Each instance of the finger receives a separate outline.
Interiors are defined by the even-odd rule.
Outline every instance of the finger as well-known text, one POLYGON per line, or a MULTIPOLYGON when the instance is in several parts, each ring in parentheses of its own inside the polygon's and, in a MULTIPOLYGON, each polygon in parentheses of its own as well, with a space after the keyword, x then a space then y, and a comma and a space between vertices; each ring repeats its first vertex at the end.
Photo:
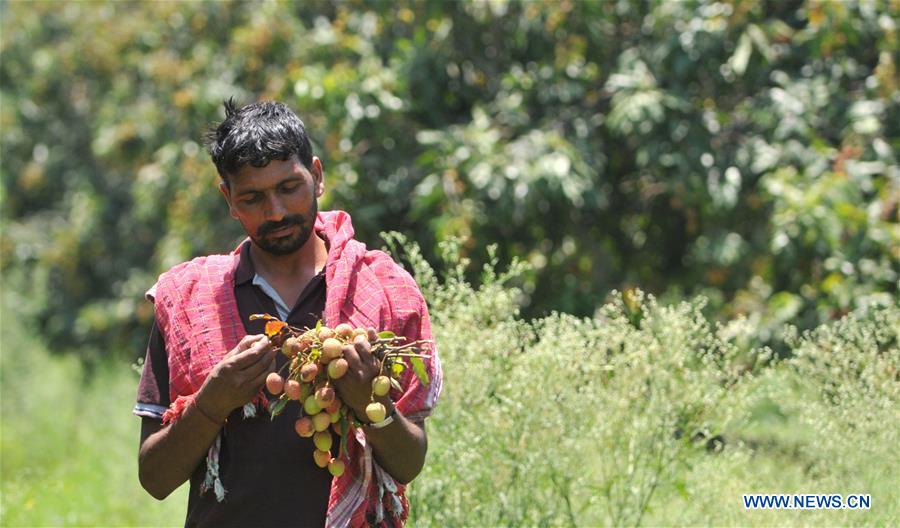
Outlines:
POLYGON ((359 358, 362 365, 377 365, 377 361, 371 351, 371 345, 367 339, 362 336, 359 336, 354 339, 353 347, 359 358))
POLYGON ((248 334, 242 338, 237 348, 242 351, 247 349, 255 343, 267 338, 264 334, 248 334))
POLYGON ((263 353, 257 360, 241 369, 242 375, 247 379, 255 377, 261 373, 267 374, 273 370, 272 365, 274 362, 276 351, 272 350, 268 350, 263 353))
POLYGON ((360 355, 360 357, 366 357, 366 355, 371 355, 371 344, 365 336, 357 336, 353 341, 354 346, 357 351, 360 355))
POLYGON ((353 378, 366 381, 370 381, 377 371, 377 363, 369 352, 361 351, 353 345, 347 344, 342 349, 343 355, 348 362, 349 370, 353 378))
POLYGON ((255 394, 261 389, 269 373, 269 368, 265 368, 257 372, 252 372, 253 375, 248 378, 247 385, 249 389, 252 389, 252 393, 255 394))
POLYGON ((224 357, 223 359, 232 357, 240 353, 245 350, 257 339, 259 335, 250 335, 248 334, 243 337, 236 346, 229 351, 224 357))
POLYGON ((264 335, 258 334, 244 336, 239 343, 220 360, 219 364, 226 368, 243 367, 251 358, 244 358, 253 348, 257 343, 269 341, 264 335))
POLYGON ((262 336, 262 339, 255 341, 245 350, 237 354, 231 359, 234 366, 240 369, 243 369, 258 362, 263 357, 272 349, 269 345, 268 339, 262 336))
POLYGON ((356 370, 360 367, 361 363, 359 355, 354 346, 346 344, 342 348, 342 353, 343 357, 347 360, 350 370, 356 370))

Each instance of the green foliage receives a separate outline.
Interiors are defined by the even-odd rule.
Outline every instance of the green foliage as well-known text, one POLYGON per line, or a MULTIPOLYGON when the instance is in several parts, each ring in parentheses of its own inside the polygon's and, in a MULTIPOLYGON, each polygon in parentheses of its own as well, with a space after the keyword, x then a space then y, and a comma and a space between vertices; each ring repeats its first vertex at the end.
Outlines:
POLYGON ((533 270, 522 276, 520 300, 529 316, 557 311, 590 316, 611 289, 638 287, 670 299, 702 293, 711 298, 709 309, 724 317, 745 313, 762 331, 753 337, 776 345, 785 320, 807 328, 897 294, 900 254, 898 149, 900 101, 896 71, 898 6, 895 0, 828 2, 689 1, 640 3, 604 1, 348 2, 4 2, 2 12, 0 83, 2 142, 2 262, 6 278, 29 292, 27 309, 37 317, 42 331, 68 346, 139 351, 152 313, 141 297, 159 271, 198 254, 227 251, 242 236, 215 191, 216 175, 200 144, 206 126, 220 119, 222 99, 280 98, 301 112, 325 163, 328 192, 323 206, 349 209, 363 241, 388 228, 412 235, 437 266, 437 241, 459 236, 459 254, 481 264, 488 245, 498 242, 498 261, 526 260, 533 270))
MULTIPOLYGON (((768 349, 751 347, 755 327, 746 317, 714 324, 703 316, 704 299, 667 305, 637 291, 616 297, 590 319, 560 313, 525 321, 518 316, 518 289, 508 286, 522 270, 520 264, 500 275, 487 265, 477 288, 465 280, 466 267, 459 263, 459 243, 443 243, 446 273, 434 272, 415 245, 396 233, 386 236, 424 282, 445 374, 443 399, 428 422, 429 450, 424 471, 409 487, 413 526, 455 526, 890 525, 900 514, 900 460, 894 455, 899 438, 900 305, 874 305, 810 332, 789 331, 786 340, 793 358, 776 360, 768 349), (864 511, 746 511, 740 501, 743 493, 871 493, 872 509, 864 511)), ((186 490, 160 504, 138 489, 136 459, 139 420, 130 414, 137 377, 127 366, 107 361, 90 375, 74 355, 50 355, 42 339, 8 316, 13 300, 5 296, 0 371, 2 411, 0 525, 179 525, 186 506, 186 490)))
MULTIPOLYGON (((703 299, 666 306, 637 291, 604 305, 593 320, 558 313, 528 322, 516 317, 515 291, 503 286, 503 280, 488 277, 478 289, 458 279, 453 271, 432 294, 436 337, 445 371, 445 391, 436 415, 428 422, 429 454, 423 474, 412 486, 413 523, 418 526, 568 526, 870 524, 888 523, 897 513, 899 462, 891 454, 900 433, 897 423, 900 305, 871 306, 831 326, 823 326, 799 339, 794 332, 787 340, 795 359, 778 362, 769 349, 748 347, 754 326, 742 317, 725 324, 713 324, 702 315, 703 299), (866 512, 747 512, 740 501, 743 493, 870 493, 879 505, 866 512)), ((412 257, 413 268, 427 276, 429 266, 419 257, 412 257)), ((456 262, 451 246, 447 263, 456 262)))

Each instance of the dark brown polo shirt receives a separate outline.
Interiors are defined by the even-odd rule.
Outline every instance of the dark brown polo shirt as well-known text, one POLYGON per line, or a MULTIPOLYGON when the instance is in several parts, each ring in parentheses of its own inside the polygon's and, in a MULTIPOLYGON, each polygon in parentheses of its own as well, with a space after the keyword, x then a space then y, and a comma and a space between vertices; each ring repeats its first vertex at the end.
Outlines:
MULTIPOLYGON (((324 526, 332 477, 328 471, 314 465, 312 454, 315 449, 311 438, 300 438, 292 427, 301 410, 296 402, 291 402, 274 421, 266 413, 251 419, 242 419, 240 408, 232 412, 223 431, 220 455, 220 478, 227 492, 224 502, 219 503, 211 490, 201 495, 199 490, 206 473, 205 458, 191 475, 186 526, 234 526, 247 527, 324 526)), ((169 404, 169 373, 164 338, 158 326, 154 323, 148 346, 134 413, 146 420, 161 420, 162 413, 169 404)), ((264 321, 249 321, 249 315, 255 313, 277 314, 274 300, 253 283, 255 272, 246 241, 235 275, 235 294, 239 311, 248 334, 263 334, 264 321)), ((304 289, 288 317, 288 322, 295 327, 312 327, 322 315, 325 303, 326 287, 324 274, 319 273, 304 289)), ((277 361, 280 368, 286 360, 280 353, 277 361)))

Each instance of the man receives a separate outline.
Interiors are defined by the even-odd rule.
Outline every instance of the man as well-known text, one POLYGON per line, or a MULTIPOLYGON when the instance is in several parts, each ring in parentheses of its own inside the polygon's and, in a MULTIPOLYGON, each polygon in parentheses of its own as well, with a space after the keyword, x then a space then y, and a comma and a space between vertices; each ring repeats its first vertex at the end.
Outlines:
POLYGON ((325 190, 321 161, 314 155, 302 121, 282 103, 258 102, 236 109, 231 101, 225 103, 226 119, 210 134, 208 148, 221 178, 220 189, 232 216, 241 223, 249 238, 230 254, 197 258, 165 272, 147 295, 155 303, 156 319, 150 338, 134 413, 143 417, 139 458, 139 479, 148 493, 161 500, 190 479, 186 526, 345 526, 402 524, 408 512, 403 487, 421 471, 427 447, 424 420, 435 406, 443 378, 435 349, 427 365, 432 383, 423 386, 408 370, 401 381, 402 389, 382 398, 389 416, 380 423, 367 423, 365 411, 378 365, 367 348, 359 346, 345 355, 350 365, 347 375, 334 382, 341 398, 365 425, 350 430, 345 474, 334 478, 313 463, 311 438, 301 438, 292 429, 300 407, 294 401, 272 421, 262 407, 260 392, 267 374, 287 361, 263 337, 263 321, 249 321, 251 313, 271 313, 297 327, 313 327, 321 317, 331 328, 341 323, 393 331, 412 340, 432 338, 425 303, 411 276, 381 251, 369 251, 354 239, 349 215, 341 211, 319 213, 317 200, 325 190))

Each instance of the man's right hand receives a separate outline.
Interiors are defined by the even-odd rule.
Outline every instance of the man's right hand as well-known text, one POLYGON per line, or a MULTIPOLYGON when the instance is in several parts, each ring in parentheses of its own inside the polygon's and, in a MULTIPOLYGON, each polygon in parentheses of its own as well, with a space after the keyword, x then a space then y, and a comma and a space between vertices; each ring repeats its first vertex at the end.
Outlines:
POLYGON ((197 409, 186 409, 179 421, 164 427, 160 421, 147 418, 142 420, 141 443, 139 454, 139 476, 142 486, 154 497, 161 500, 187 480, 203 458, 219 433, 219 429, 210 424, 210 419, 222 424, 231 412, 249 402, 257 395, 273 365, 276 352, 264 335, 247 336, 214 367, 195 397, 194 405, 197 409))
POLYGON ((203 413, 222 423, 233 410, 253 400, 263 386, 266 377, 273 367, 277 349, 270 345, 267 337, 261 334, 245 336, 235 348, 229 352, 212 370, 196 396, 195 403, 203 413))

